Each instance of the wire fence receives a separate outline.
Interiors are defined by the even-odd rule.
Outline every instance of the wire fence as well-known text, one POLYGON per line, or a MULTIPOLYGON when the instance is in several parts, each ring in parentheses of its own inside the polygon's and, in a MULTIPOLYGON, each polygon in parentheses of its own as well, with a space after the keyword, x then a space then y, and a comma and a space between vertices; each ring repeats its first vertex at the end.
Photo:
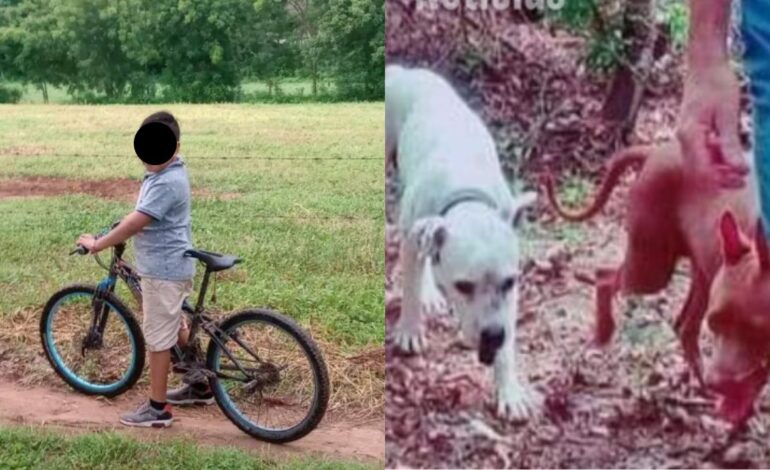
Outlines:
MULTIPOLYGON (((192 158, 196 160, 251 160, 274 161, 379 161, 384 163, 384 158, 380 157, 346 156, 328 156, 324 157, 308 156, 276 156, 254 155, 244 155, 240 156, 232 155, 194 155, 192 158)), ((0 157, 44 157, 67 158, 126 158, 131 155, 125 154, 106 154, 96 153, 92 154, 72 153, 51 154, 47 153, 4 153, 0 152, 0 157)))
POLYGON ((326 216, 322 215, 299 215, 295 216, 289 215, 261 214, 250 214, 249 217, 263 219, 275 219, 279 220, 284 219, 300 220, 304 221, 308 220, 325 221, 382 221, 384 224, 384 214, 378 217, 354 215, 330 215, 326 216))
MULTIPOLYGON (((260 213, 248 214, 246 217, 254 219, 275 220, 289 220, 297 222, 312 221, 338 221, 361 222, 381 222, 384 224, 384 215, 378 216, 344 215, 345 214, 335 215, 284 215, 260 213)), ((40 213, 32 214, 28 211, 17 211, 10 210, 3 211, 4 217, 13 216, 22 216, 26 215, 40 217, 40 213)), ((43 220, 35 220, 35 226, 45 226, 50 222, 43 220)))

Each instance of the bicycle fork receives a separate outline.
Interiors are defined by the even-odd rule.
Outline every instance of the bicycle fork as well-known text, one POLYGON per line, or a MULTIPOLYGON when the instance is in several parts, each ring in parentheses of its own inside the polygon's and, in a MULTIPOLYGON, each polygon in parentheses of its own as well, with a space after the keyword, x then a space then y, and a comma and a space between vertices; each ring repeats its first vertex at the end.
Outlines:
POLYGON ((103 336, 106 328, 109 315, 109 310, 108 306, 105 302, 105 294, 113 292, 116 282, 116 277, 112 274, 97 285, 96 291, 92 301, 92 311, 93 313, 91 325, 87 334, 83 341, 81 348, 81 355, 85 356, 86 349, 100 349, 103 345, 103 336))

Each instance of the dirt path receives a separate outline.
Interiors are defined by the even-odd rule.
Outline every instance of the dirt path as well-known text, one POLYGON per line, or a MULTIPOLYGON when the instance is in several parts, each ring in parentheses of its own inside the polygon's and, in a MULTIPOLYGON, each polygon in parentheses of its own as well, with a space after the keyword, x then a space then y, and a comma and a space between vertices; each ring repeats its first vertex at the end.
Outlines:
POLYGON ((301 440, 285 445, 269 444, 253 439, 240 431, 222 415, 216 405, 209 407, 175 408, 175 424, 169 429, 136 430, 120 426, 118 416, 141 401, 141 396, 135 392, 110 400, 90 397, 70 391, 31 386, 24 386, 16 382, 4 380, 0 384, 0 423, 18 425, 40 425, 60 427, 72 432, 82 432, 92 430, 115 430, 143 439, 181 438, 190 439, 201 444, 215 446, 234 446, 252 451, 260 456, 279 458, 283 456, 305 454, 315 454, 329 458, 362 461, 372 463, 382 462, 384 458, 384 433, 381 419, 362 423, 351 423, 327 418, 320 427, 301 440))
MULTIPOLYGON (((84 180, 69 178, 42 176, 29 176, 16 178, 0 178, 0 199, 11 198, 50 197, 77 194, 91 195, 101 198, 123 201, 135 202, 137 196, 142 181, 126 178, 117 178, 98 180, 84 180)), ((234 199, 239 195, 235 193, 215 193, 205 188, 194 187, 193 192, 194 196, 201 198, 234 199)))

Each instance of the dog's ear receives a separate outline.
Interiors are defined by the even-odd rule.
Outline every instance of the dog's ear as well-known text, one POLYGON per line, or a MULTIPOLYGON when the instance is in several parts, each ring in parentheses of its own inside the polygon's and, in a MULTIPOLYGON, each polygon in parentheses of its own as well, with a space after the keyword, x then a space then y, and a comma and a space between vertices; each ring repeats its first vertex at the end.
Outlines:
POLYGON ((725 264, 730 265, 734 265, 745 255, 749 252, 750 248, 744 241, 734 216, 730 211, 725 211, 721 218, 719 228, 722 245, 722 251, 724 258, 725 264))
POLYGON ((533 204, 537 199, 537 193, 533 191, 528 191, 522 193, 515 197, 513 207, 511 212, 510 221, 511 225, 515 228, 519 226, 521 223, 525 209, 533 204))
POLYGON ((439 216, 433 216, 420 219, 416 221, 409 234, 410 241, 416 245, 419 259, 426 259, 429 257, 437 264, 440 260, 440 252, 446 241, 448 233, 444 218, 439 216))
POLYGON ((765 232, 761 218, 758 218, 755 230, 755 246, 758 254, 761 270, 766 273, 770 268, 770 251, 765 232))

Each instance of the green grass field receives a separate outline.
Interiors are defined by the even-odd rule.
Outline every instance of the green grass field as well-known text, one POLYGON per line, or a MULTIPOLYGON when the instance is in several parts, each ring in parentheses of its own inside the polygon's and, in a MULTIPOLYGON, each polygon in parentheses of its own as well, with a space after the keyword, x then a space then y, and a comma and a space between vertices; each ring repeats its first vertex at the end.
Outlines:
MULTIPOLYGON (((279 87, 284 94, 291 95, 310 95, 312 92, 312 84, 310 80, 291 78, 280 80, 279 87)), ((242 91, 245 93, 258 93, 263 94, 268 92, 268 85, 264 82, 247 82, 242 84, 242 91)), ((329 91, 333 91, 334 87, 332 83, 319 81, 318 85, 319 89, 323 86, 329 91)))
MULTIPOLYGON (((250 306, 268 306, 289 314, 318 334, 351 349, 381 343, 384 338, 383 309, 383 223, 384 175, 382 158, 384 104, 365 104, 112 106, 0 105, 0 189, 4 182, 22 177, 45 176, 92 180, 126 177, 140 181, 144 170, 133 153, 132 138, 143 117, 159 109, 168 109, 179 118, 182 130, 182 151, 187 161, 193 186, 201 195, 193 200, 193 234, 196 247, 240 255, 246 261, 216 285, 217 309, 229 311, 250 306), (76 157, 71 154, 92 155, 96 157, 76 157)), ((0 316, 21 309, 40 308, 54 291, 69 283, 99 280, 104 274, 89 257, 70 257, 66 255, 81 232, 96 232, 132 210, 132 202, 73 194, 50 197, 0 199, 0 316)))
MULTIPOLYGON (((295 78, 286 78, 279 81, 279 88, 284 95, 305 96, 311 95, 312 91, 312 84, 310 80, 295 78)), ((23 93, 19 104, 40 104, 44 103, 42 91, 33 85, 23 85, 19 83, 11 82, 1 82, 3 84, 22 89, 23 93)), ((48 86, 49 104, 71 104, 73 100, 64 87, 48 86)), ((241 90, 244 95, 249 95, 253 94, 266 95, 269 89, 266 82, 252 81, 242 83, 241 90)), ((319 91, 322 85, 330 92, 334 92, 334 87, 332 83, 327 82, 319 83, 319 91)))
POLYGON ((154 443, 140 442, 115 433, 104 432, 68 437, 34 428, 0 428, 0 469, 66 469, 79 468, 116 470, 121 469, 208 469, 239 470, 276 469, 295 470, 304 469, 333 470, 361 470, 379 468, 375 465, 366 465, 357 463, 307 458, 296 458, 277 461, 269 461, 232 448, 207 449, 186 441, 169 441, 154 443))

